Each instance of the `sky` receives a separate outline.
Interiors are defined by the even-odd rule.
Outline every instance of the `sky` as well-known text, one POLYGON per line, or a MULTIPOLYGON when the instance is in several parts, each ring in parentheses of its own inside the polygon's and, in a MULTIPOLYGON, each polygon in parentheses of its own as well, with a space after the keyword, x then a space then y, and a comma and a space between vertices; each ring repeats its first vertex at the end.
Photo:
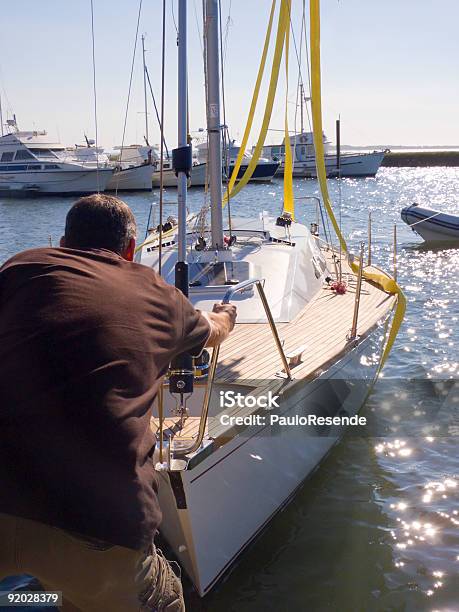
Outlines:
MULTIPOLYGON (((354 145, 459 145, 459 122, 457 118, 459 95, 459 38, 457 34, 459 1, 453 0, 321 0, 322 45, 322 94, 324 129, 333 141, 335 118, 341 117, 343 143, 354 145)), ((0 0, 2 23, 0 35, 0 89, 4 115, 15 113, 21 130, 44 129, 67 145, 84 142, 84 134, 95 137, 90 0, 0 0)), ((98 129, 99 144, 107 149, 121 144, 134 45, 139 0, 93 0, 94 8, 98 129)), ((225 55, 226 120, 233 138, 242 138, 259 63, 272 0, 221 0, 225 55)), ((125 139, 125 144, 142 142, 144 133, 143 79, 140 34, 146 35, 146 60, 157 102, 160 98, 162 0, 143 0, 125 139)), ((202 23, 201 0, 187 0, 189 51, 189 111, 191 132, 205 127, 204 82, 201 42, 202 23)), ((165 127, 167 143, 171 148, 176 145, 177 73, 177 53, 176 40, 177 0, 167 0, 165 127)), ((280 143, 285 103, 286 81, 282 70, 267 143, 280 143)), ((296 96, 299 68, 292 40, 291 46, 288 101, 290 127, 295 126, 296 96)), ((303 0, 292 0, 292 23, 298 48, 299 44, 303 0)), ((267 70, 250 143, 256 142, 266 95, 267 70)), ((149 96, 149 127, 151 144, 159 142, 159 129, 149 96)), ((300 54, 302 76, 307 83, 306 49, 303 41, 300 54)))

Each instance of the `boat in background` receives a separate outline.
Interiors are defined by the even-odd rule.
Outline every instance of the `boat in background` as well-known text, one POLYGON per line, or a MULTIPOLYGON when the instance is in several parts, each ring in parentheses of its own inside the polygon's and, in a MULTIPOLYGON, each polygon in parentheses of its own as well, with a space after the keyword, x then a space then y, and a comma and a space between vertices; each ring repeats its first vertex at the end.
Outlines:
POLYGON ((408 225, 427 242, 459 241, 459 216, 438 211, 420 206, 416 202, 405 208, 401 211, 401 219, 408 225))
POLYGON ((67 148, 63 145, 50 139, 46 131, 19 131, 15 119, 7 124, 13 128, 11 132, 0 137, 0 191, 2 195, 14 196, 50 194, 62 195, 79 194, 85 194, 105 191, 114 173, 114 168, 107 162, 99 164, 93 160, 83 158, 77 155, 74 148, 67 148))
POLYGON ((74 150, 77 158, 85 162, 89 162, 104 167, 108 166, 113 168, 114 172, 107 184, 105 190, 108 191, 151 191, 152 187, 152 175, 153 169, 151 161, 151 148, 138 145, 133 145, 125 147, 115 147, 115 151, 119 151, 118 159, 113 162, 103 148, 94 146, 94 141, 86 139, 86 145, 76 145, 74 150), (139 147, 147 150, 144 157, 138 151, 139 147))
MULTIPOLYGON (((280 166, 280 162, 261 157, 258 161, 254 171, 249 182, 271 182, 280 166)), ((226 146, 222 146, 222 154, 223 166, 222 175, 224 182, 231 176, 234 169, 240 148, 239 144, 233 138, 226 146)), ((200 163, 207 163, 208 149, 207 142, 198 144, 195 148, 195 159, 200 163)), ((243 176, 252 158, 251 153, 245 151, 243 157, 243 161, 239 169, 236 181, 239 181, 243 176)), ((192 177, 192 186, 198 185, 197 181, 192 177)), ((205 185, 204 181, 201 185, 205 185)))
MULTIPOLYGON (((345 177, 374 177, 379 169, 387 151, 376 151, 368 153, 331 153, 331 142, 323 135, 326 173, 328 178, 345 177)), ((317 178, 315 155, 312 132, 301 132, 289 137, 294 162, 293 177, 317 178)), ((267 145, 263 147, 262 154, 269 159, 280 162, 280 171, 283 171, 285 155, 285 143, 275 145, 267 145)))

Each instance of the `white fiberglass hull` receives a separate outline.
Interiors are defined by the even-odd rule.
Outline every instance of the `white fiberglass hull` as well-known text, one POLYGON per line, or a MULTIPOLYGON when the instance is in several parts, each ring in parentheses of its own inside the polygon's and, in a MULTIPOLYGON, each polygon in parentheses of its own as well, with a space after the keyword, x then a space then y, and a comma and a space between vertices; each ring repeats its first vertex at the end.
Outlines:
MULTIPOLYGON (((188 182, 188 186, 197 187, 205 186, 207 178, 207 164, 202 163, 193 165, 191 171, 191 176, 188 182)), ((177 188, 177 178, 174 171, 171 169, 167 169, 163 171, 163 184, 165 188, 170 187, 177 188)), ((153 174, 153 187, 160 187, 160 173, 158 169, 153 174)))
MULTIPOLYGON (((327 177, 334 178, 338 176, 345 177, 374 177, 378 171, 384 158, 385 152, 372 152, 374 153, 356 154, 341 154, 340 159, 340 170, 338 173, 337 160, 336 155, 325 155, 325 163, 327 177)), ((315 157, 311 156, 302 161, 294 161, 293 177, 314 178, 317 176, 315 162, 315 157)), ((283 163, 280 171, 283 172, 283 163)))
POLYGON ((153 167, 149 164, 145 164, 143 165, 116 170, 110 179, 105 190, 125 191, 130 190, 134 191, 139 190, 152 190, 152 181, 153 167))
MULTIPOLYGON (((195 466, 181 471, 159 472, 159 494, 163 517, 160 529, 201 596, 205 595, 231 566, 244 549, 290 499, 303 482, 315 469, 339 439, 343 429, 336 429, 317 435, 305 431, 301 426, 285 426, 274 432, 271 428, 246 430, 210 454, 195 466)), ((376 328, 371 334, 330 369, 313 382, 301 381, 289 396, 280 402, 280 412, 285 416, 314 414, 321 386, 335 380, 339 414, 354 415, 359 411, 376 372, 374 356, 380 330, 376 328)))
POLYGON ((0 172, 0 192, 4 195, 16 195, 65 194, 83 194, 104 191, 113 173, 113 169, 85 169, 76 167, 75 169, 62 169, 50 171, 18 172, 0 172))
POLYGON ((426 242, 459 241, 459 216, 445 213, 426 208, 416 205, 412 205, 403 209, 401 213, 403 221, 409 225, 413 231, 420 235, 426 242))

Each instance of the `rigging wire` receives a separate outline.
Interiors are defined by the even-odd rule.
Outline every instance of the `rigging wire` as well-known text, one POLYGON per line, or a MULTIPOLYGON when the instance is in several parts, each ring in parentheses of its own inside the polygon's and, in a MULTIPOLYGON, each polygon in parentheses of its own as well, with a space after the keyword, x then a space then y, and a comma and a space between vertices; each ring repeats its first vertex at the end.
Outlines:
MULTIPOLYGON (((136 52, 138 39, 140 20, 143 0, 139 0, 139 7, 138 11, 136 29, 134 46, 132 58, 128 92, 124 121, 121 146, 120 153, 120 161, 122 160, 124 147, 126 130, 129 107, 132 84, 136 52)), ((117 195, 118 191, 119 181, 117 181, 116 189, 115 194, 117 195)))
POLYGON ((161 110, 160 133, 161 140, 160 143, 160 183, 159 206, 159 232, 158 255, 158 271, 160 276, 162 272, 162 249, 163 227, 163 208, 164 204, 163 200, 164 190, 164 170, 163 166, 164 162, 164 146, 165 142, 164 137, 164 118, 165 96, 165 54, 166 32, 166 0, 163 0, 162 21, 162 48, 161 63, 162 67, 161 72, 161 110))
POLYGON ((94 116, 95 128, 95 134, 96 156, 96 179, 97 193, 100 193, 100 182, 98 142, 98 129, 97 106, 97 98, 96 75, 95 45, 94 20, 94 9, 93 0, 90 1, 91 13, 91 28, 92 50, 93 85, 94 116))
MULTIPOLYGON (((150 78, 148 69, 149 68, 145 67, 147 82, 149 86, 150 93, 153 101, 155 112, 158 124, 159 129, 161 130, 161 120, 157 106, 150 78)), ((166 152, 166 156, 169 160, 169 151, 167 145, 167 143, 164 138, 164 143, 166 152)))
POLYGON ((221 0, 218 1, 219 13, 220 45, 220 59, 221 81, 223 115, 223 124, 226 137, 226 143, 225 151, 226 149, 225 162, 226 186, 228 209, 228 213, 229 235, 231 240, 232 234, 232 228, 231 209, 229 185, 229 176, 230 158, 229 154, 230 148, 230 140, 226 120, 226 111, 225 88, 223 48, 222 26, 221 11, 221 0))
POLYGON ((195 19, 199 42, 201 50, 201 54, 202 53, 204 52, 202 38, 197 11, 196 4, 196 0, 193 0, 193 6, 195 19))

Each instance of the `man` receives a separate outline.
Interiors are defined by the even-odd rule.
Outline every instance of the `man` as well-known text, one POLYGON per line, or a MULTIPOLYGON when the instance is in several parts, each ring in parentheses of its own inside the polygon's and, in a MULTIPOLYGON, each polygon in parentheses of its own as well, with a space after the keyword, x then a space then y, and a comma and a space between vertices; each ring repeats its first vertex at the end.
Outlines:
POLYGON ((67 214, 65 233, 60 248, 39 248, 18 254, 0 267, 0 577, 28 572, 40 580, 46 589, 62 591, 68 610, 98 611, 165 610, 172 612, 184 609, 181 585, 165 559, 154 549, 153 538, 161 519, 153 459, 155 440, 150 428, 151 408, 171 358, 184 351, 199 355, 204 346, 215 346, 226 338, 234 326, 236 315, 234 306, 215 305, 213 313, 199 313, 179 291, 164 282, 153 270, 134 263, 136 223, 129 207, 115 197, 98 195, 80 198, 67 214))

